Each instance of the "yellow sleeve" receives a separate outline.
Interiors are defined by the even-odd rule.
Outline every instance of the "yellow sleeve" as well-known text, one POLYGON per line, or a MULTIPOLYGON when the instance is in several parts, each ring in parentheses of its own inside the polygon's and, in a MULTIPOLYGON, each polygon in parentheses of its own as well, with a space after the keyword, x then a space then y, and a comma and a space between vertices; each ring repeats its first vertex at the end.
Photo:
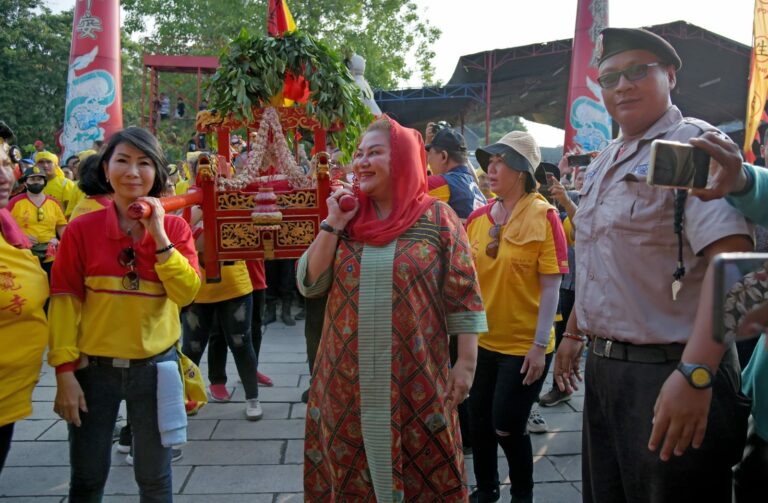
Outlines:
POLYGON ((80 356, 80 351, 78 347, 78 329, 80 321, 81 307, 81 302, 75 295, 64 294, 51 296, 48 314, 49 326, 49 343, 48 362, 50 366, 55 367, 61 364, 77 360, 80 356))
POLYGON ((155 270, 165 289, 168 298, 181 307, 185 306, 193 302, 201 286, 201 281, 197 272, 187 259, 179 251, 174 249, 167 261, 161 264, 155 264, 155 270))
POLYGON ((60 206, 57 204, 55 205, 56 223, 56 227, 63 226, 67 225, 67 218, 66 218, 64 213, 60 206))
POLYGON ((81 191, 77 185, 72 184, 72 189, 70 198, 66 206, 65 213, 66 218, 70 219, 73 212, 78 203, 85 197, 85 194, 81 191))
POLYGON ((575 242, 575 229, 570 219, 570 217, 566 217, 563 222, 563 226, 568 246, 573 247, 575 242))
POLYGON ((448 203, 450 196, 450 188, 446 183, 429 191, 428 195, 436 198, 443 202, 448 203))

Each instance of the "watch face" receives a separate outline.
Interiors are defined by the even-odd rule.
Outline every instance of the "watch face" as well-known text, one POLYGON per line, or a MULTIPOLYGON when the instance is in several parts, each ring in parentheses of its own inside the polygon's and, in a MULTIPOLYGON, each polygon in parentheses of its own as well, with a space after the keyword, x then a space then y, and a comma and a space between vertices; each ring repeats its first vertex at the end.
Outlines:
POLYGON ((694 385, 698 387, 708 386, 710 379, 709 372, 703 368, 695 368, 691 373, 691 380, 694 385))

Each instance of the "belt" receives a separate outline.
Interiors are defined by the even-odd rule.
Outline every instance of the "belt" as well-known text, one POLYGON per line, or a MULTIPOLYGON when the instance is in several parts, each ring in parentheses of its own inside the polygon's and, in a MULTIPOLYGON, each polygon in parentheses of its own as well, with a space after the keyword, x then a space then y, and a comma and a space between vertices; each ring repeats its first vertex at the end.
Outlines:
POLYGON ((671 361, 677 361, 681 359, 685 345, 676 343, 670 344, 637 345, 616 341, 610 340, 595 336, 592 341, 591 345, 593 354, 600 357, 611 359, 642 363, 665 363, 671 361))
POLYGON ((154 364, 155 360, 159 357, 163 356, 171 350, 175 350, 174 345, 172 347, 158 354, 151 357, 140 359, 127 359, 99 356, 92 356, 88 355, 88 364, 96 366, 119 368, 127 368, 147 366, 154 364))

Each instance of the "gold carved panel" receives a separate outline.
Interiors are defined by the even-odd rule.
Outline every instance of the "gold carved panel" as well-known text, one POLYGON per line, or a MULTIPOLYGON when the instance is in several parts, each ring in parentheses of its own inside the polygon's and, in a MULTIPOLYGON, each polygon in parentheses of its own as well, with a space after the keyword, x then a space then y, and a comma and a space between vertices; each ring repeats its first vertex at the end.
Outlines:
MULTIPOLYGON (((298 190, 290 192, 277 194, 277 205, 280 209, 293 208, 317 208, 317 198, 316 191, 312 190, 298 190)), ((255 199, 256 193, 230 192, 222 192, 217 194, 217 208, 220 210, 250 210, 256 207, 255 199)))
POLYGON ((285 221, 280 224, 280 230, 277 237, 277 242, 278 246, 307 246, 311 244, 315 237, 315 221, 285 221))
POLYGON ((290 193, 277 193, 277 206, 282 209, 289 208, 310 208, 317 207, 317 202, 316 191, 312 190, 297 191, 289 192, 290 193))
POLYGON ((225 223, 220 226, 221 238, 220 247, 225 250, 230 249, 257 248, 261 247, 261 237, 258 224, 248 223, 225 223))
POLYGON ((223 210, 245 210, 252 209, 256 206, 255 199, 255 193, 229 192, 222 192, 217 195, 218 203, 218 209, 223 210))

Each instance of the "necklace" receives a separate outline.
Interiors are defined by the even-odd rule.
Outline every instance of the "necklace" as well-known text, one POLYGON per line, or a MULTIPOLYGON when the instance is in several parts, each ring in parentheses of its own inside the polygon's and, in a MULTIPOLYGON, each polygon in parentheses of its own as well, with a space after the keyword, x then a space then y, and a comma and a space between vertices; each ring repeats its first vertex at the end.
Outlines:
POLYGON ((498 225, 504 226, 507 222, 510 215, 510 212, 504 207, 502 198, 498 197, 497 198, 495 207, 501 208, 496 212, 504 211, 504 217, 498 220, 494 218, 498 225))
POLYGON ((133 223, 130 227, 123 229, 123 230, 128 237, 131 237, 133 229, 135 228, 138 223, 138 220, 137 220, 133 222, 133 223))

